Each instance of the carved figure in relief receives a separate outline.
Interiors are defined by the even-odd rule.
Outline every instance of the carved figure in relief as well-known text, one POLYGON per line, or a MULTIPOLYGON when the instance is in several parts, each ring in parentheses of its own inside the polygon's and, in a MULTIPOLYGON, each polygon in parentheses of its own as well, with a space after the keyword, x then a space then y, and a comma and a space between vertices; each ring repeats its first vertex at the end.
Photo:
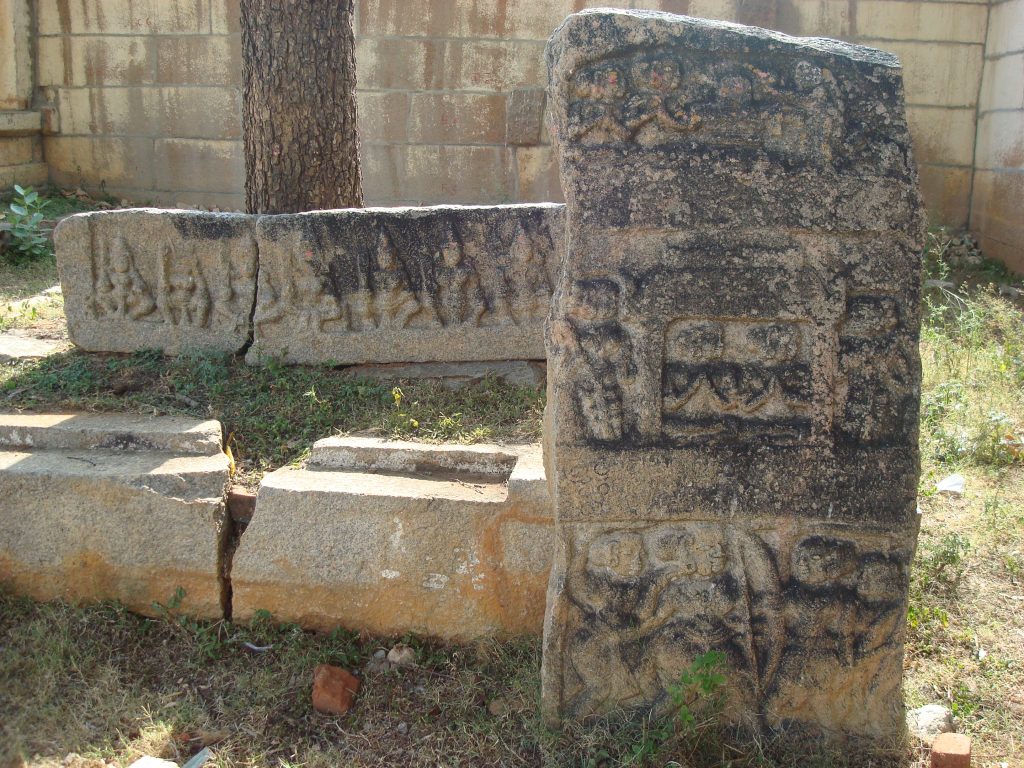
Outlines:
POLYGON ((374 314, 378 328, 405 328, 409 323, 421 310, 421 305, 415 293, 408 287, 401 263, 394 246, 386 232, 382 229, 378 235, 377 254, 377 269, 374 273, 374 314))
POLYGON ((811 535, 800 542, 793 551, 792 582, 786 593, 787 627, 792 653, 827 658, 829 662, 851 667, 890 645, 900 629, 903 616, 902 597, 907 586, 906 568, 899 558, 871 551, 861 554, 853 541, 811 535))
POLYGON ((95 294, 94 304, 97 316, 140 321, 150 317, 155 312, 157 305, 148 286, 135 266, 133 255, 124 238, 119 236, 115 240, 98 271, 94 288, 95 294))
POLYGON ((855 294, 848 297, 846 315, 840 327, 840 367, 846 376, 846 401, 842 429, 867 442, 882 442, 914 432, 917 427, 916 388, 913 383, 916 379, 915 364, 911 359, 912 344, 901 331, 902 325, 899 305, 892 296, 855 294), (870 366, 864 365, 868 360, 877 361, 870 366))
POLYGON ((290 259, 291 268, 285 267, 284 274, 277 275, 276 279, 266 270, 261 271, 258 299, 253 318, 254 325, 259 329, 292 316, 301 328, 311 333, 323 332, 333 324, 344 321, 344 315, 340 303, 327 289, 324 278, 317 274, 312 264, 313 252, 308 250, 302 259, 290 259))
POLYGON ((543 257, 535 246, 533 239, 525 229, 521 229, 515 239, 511 252, 513 267, 518 278, 515 283, 519 287, 514 300, 515 316, 519 323, 528 323, 532 321, 542 320, 547 316, 551 301, 552 291, 546 264, 543 257))
POLYGON ((638 58, 623 57, 587 65, 577 71, 568 116, 569 139, 594 144, 634 141, 647 145, 678 141, 698 134, 713 145, 736 146, 759 142, 764 148, 797 157, 823 159, 831 157, 831 145, 842 130, 840 105, 834 83, 821 68, 808 61, 799 61, 791 71, 776 71, 774 62, 747 62, 711 59, 669 49, 664 49, 638 58), (819 117, 813 121, 807 115, 817 113, 819 117), (834 103, 835 109, 827 109, 828 102, 834 103))
POLYGON ((214 326, 224 328, 230 327, 236 332, 246 325, 245 318, 249 311, 242 294, 236 286, 236 282, 249 283, 255 278, 257 270, 257 261, 255 255, 255 246, 250 236, 241 246, 244 250, 244 256, 240 259, 233 259, 231 246, 227 244, 222 248, 221 269, 222 280, 216 281, 211 289, 211 294, 214 326))
POLYGON ((568 585, 573 604, 587 614, 586 630, 573 637, 569 651, 573 672, 581 679, 568 708, 581 717, 599 710, 605 698, 612 697, 637 706, 653 706, 664 699, 666 689, 696 656, 710 649, 723 649, 748 682, 746 695, 762 701, 776 674, 781 652, 782 618, 779 609, 779 577, 767 548, 756 536, 713 524, 669 523, 636 530, 618 530, 595 536, 586 551, 584 572, 570 574, 568 585))
POLYGON ((157 296, 157 306, 165 322, 174 326, 206 327, 209 323, 212 302, 210 292, 203 274, 198 264, 193 260, 186 270, 173 246, 169 244, 162 251, 157 296))
POLYGON ((551 329, 552 343, 565 354, 565 377, 574 382, 577 413, 581 424, 589 437, 601 441, 617 441, 623 437, 626 427, 624 393, 629 390, 637 375, 634 347, 629 333, 619 321, 620 288, 614 281, 605 279, 575 281, 570 288, 570 300, 566 319, 553 322, 551 329))
POLYGON ((685 318, 671 322, 666 331, 663 383, 664 426, 670 432, 695 434, 714 429, 733 429, 771 423, 784 430, 805 429, 809 423, 805 415, 811 398, 809 351, 803 324, 790 321, 685 318))
POLYGON ((440 252, 441 262, 435 273, 438 290, 438 314, 444 326, 451 326, 465 323, 478 326, 487 309, 487 305, 478 275, 472 265, 466 259, 462 243, 451 226, 447 224, 443 244, 440 252))

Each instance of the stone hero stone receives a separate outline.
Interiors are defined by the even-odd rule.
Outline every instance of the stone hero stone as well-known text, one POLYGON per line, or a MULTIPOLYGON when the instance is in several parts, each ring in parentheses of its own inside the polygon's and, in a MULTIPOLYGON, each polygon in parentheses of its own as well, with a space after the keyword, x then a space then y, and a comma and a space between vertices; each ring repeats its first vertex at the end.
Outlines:
POLYGON ((601 10, 572 15, 548 44, 552 125, 566 199, 566 253, 556 285, 547 336, 549 397, 545 447, 556 517, 556 545, 545 624, 543 698, 549 719, 582 718, 619 708, 666 707, 669 688, 699 656, 713 650, 725 655, 724 715, 751 726, 890 738, 902 732, 901 670, 909 569, 917 537, 919 264, 924 224, 905 117, 899 61, 887 53, 828 40, 795 38, 755 28, 656 13, 601 10))
POLYGON ((254 317, 255 341, 246 358, 252 363, 272 359, 293 363, 439 362, 505 359, 544 359, 543 323, 549 308, 557 254, 561 250, 562 206, 550 205, 342 210, 262 217, 257 228, 260 255, 259 296, 254 317))
POLYGON ((81 348, 95 352, 128 352, 144 349, 158 349, 173 355, 192 349, 236 353, 248 343, 256 288, 257 256, 254 234, 255 218, 248 215, 150 209, 136 209, 78 214, 60 223, 54 235, 70 338, 81 348))

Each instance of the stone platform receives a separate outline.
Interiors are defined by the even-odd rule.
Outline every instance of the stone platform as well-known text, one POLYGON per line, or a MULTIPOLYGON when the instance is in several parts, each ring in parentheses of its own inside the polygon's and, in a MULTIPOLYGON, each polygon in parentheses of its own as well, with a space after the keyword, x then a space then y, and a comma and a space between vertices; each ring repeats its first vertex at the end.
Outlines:
POLYGON ((157 604, 170 604, 179 587, 185 591, 179 610, 198 617, 219 618, 223 615, 225 597, 221 574, 223 542, 227 529, 223 492, 229 478, 229 459, 221 450, 220 423, 189 418, 112 415, 32 415, 0 414, 0 539, 0 585, 37 600, 62 599, 73 601, 118 600, 135 612, 153 615, 157 604))
POLYGON ((305 469, 283 468, 264 477, 253 520, 243 535, 232 566, 234 619, 247 620, 259 609, 269 610, 277 621, 293 621, 306 628, 327 629, 339 626, 382 634, 413 632, 453 640, 466 640, 489 635, 537 634, 541 631, 552 543, 552 517, 539 446, 439 446, 361 438, 335 438, 318 442, 305 469))

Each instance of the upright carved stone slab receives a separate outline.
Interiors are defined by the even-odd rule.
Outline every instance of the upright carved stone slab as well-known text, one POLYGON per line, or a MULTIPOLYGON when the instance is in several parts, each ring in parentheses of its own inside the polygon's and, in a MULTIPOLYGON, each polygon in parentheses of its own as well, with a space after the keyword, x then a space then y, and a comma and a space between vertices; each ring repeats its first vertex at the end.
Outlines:
POLYGON ((54 236, 70 337, 82 349, 95 352, 129 352, 141 349, 158 349, 173 355, 190 350, 237 352, 248 342, 256 288, 257 258, 253 216, 234 214, 145 209, 85 213, 68 218, 59 225, 54 236))
POLYGON ((563 209, 560 205, 538 205, 345 210, 316 212, 260 218, 258 230, 260 256, 259 297, 254 317, 255 342, 246 359, 257 363, 270 359, 294 363, 427 362, 528 359, 544 358, 543 323, 549 309, 557 253, 561 252, 563 209))
POLYGON ((909 569, 917 536, 918 276, 922 221, 898 61, 887 53, 827 40, 793 38, 759 29, 654 13, 595 10, 571 16, 548 43, 554 133, 566 197, 568 249, 556 287, 548 335, 549 385, 547 459, 556 509, 557 545, 545 629, 543 697, 551 718, 580 718, 618 708, 656 708, 666 703, 666 690, 700 653, 721 650, 727 659, 728 716, 751 725, 891 737, 902 729, 901 664, 909 569))

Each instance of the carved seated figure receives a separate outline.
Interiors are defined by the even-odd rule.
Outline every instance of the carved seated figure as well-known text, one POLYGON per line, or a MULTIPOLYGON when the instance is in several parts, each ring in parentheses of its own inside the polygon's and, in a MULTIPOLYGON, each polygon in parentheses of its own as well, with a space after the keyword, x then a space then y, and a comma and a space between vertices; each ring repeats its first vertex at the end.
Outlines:
POLYGON ((97 279, 95 290, 95 298, 97 313, 101 315, 108 315, 118 319, 140 320, 149 316, 156 310, 157 306, 145 281, 136 269, 130 249, 123 237, 118 237, 109 253, 107 263, 97 279))
POLYGON ((395 248, 387 234, 382 230, 379 235, 377 249, 377 261, 378 269, 373 273, 374 285, 374 312, 377 328, 404 329, 421 310, 420 302, 416 295, 409 287, 400 261, 395 248))

